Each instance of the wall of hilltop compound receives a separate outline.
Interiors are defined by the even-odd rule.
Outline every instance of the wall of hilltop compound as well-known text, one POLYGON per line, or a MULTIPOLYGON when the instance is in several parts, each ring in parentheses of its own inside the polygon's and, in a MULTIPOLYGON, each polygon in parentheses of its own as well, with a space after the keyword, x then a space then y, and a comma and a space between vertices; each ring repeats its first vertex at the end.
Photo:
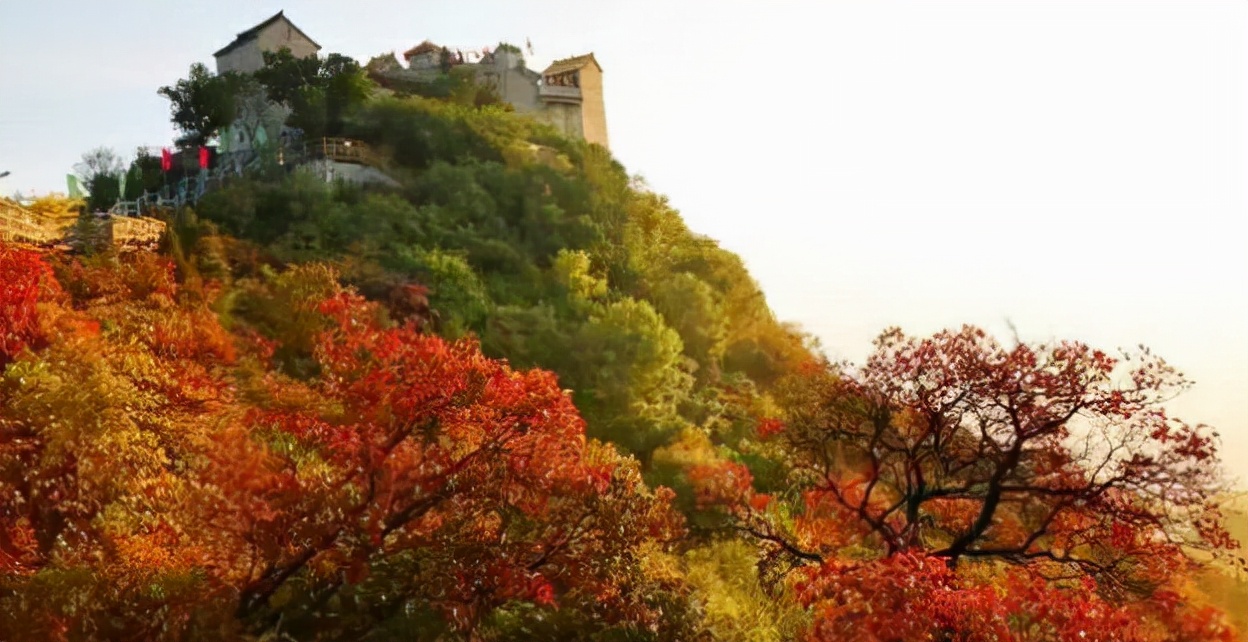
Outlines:
POLYGON ((603 89, 603 75, 596 65, 588 64, 579 71, 579 79, 582 96, 582 102, 579 109, 582 117, 582 137, 588 142, 598 144, 605 148, 609 148, 603 89))
POLYGON ((316 55, 319 47, 304 35, 288 21, 283 19, 263 27, 255 37, 233 48, 222 55, 216 57, 217 69, 218 73, 234 72, 252 73, 264 67, 263 52, 276 52, 283 48, 289 48, 296 59, 316 55))
POLYGON ((581 105, 562 103, 547 103, 542 110, 534 115, 538 120, 551 125, 570 138, 585 138, 583 127, 582 109, 581 105))

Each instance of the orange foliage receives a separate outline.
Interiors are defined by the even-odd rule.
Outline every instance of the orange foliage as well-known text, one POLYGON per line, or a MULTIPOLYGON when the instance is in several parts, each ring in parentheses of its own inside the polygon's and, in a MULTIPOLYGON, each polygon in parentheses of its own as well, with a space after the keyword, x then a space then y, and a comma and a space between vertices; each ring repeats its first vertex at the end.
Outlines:
POLYGON ((0 369, 28 346, 38 347, 47 339, 44 329, 40 327, 38 304, 56 296, 59 292, 59 287, 52 275, 49 267, 36 252, 14 248, 0 242, 0 369))
POLYGON ((979 329, 969 327, 921 339, 886 331, 865 367, 853 375, 808 369, 793 376, 780 391, 785 427, 760 426, 793 466, 794 518, 786 522, 770 506, 752 503, 750 484, 704 483, 706 501, 723 504, 741 529, 756 536, 775 560, 787 559, 799 595, 815 615, 812 640, 1229 640, 1234 636, 1217 610, 1183 605, 1182 578, 1194 549, 1219 554, 1235 547, 1211 503, 1217 490, 1216 443, 1208 427, 1187 425, 1168 416, 1160 405, 1186 383, 1179 373, 1146 351, 1118 359, 1076 342, 1003 348, 979 329))
POLYGON ((498 607, 520 600, 541 608, 578 609, 598 621, 655 627, 667 616, 646 591, 638 551, 643 544, 664 549, 684 530, 670 491, 646 489, 636 464, 585 438, 583 421, 551 372, 517 371, 484 356, 472 341, 452 343, 420 333, 415 325, 385 326, 375 305, 340 287, 321 299, 272 301, 316 318, 308 375, 299 380, 277 370, 272 357, 288 338, 245 325, 228 332, 199 298, 182 292, 169 261, 141 253, 120 259, 63 262, 57 267, 72 301, 58 295, 57 281, 38 255, 0 246, 0 316, 6 330, 0 349, 0 586, 0 631, 19 631, 24 639, 103 637, 232 639, 276 630, 358 637, 378 623, 370 611, 347 606, 375 594, 438 614, 451 627, 469 631, 498 607))

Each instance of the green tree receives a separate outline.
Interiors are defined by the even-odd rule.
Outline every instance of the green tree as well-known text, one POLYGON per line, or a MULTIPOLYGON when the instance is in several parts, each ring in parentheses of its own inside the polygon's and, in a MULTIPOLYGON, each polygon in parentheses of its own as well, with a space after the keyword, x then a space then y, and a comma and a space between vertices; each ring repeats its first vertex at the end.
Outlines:
POLYGON ((251 81, 250 77, 234 73, 214 75, 201 62, 191 65, 188 77, 179 80, 173 85, 159 88, 158 94, 170 100, 172 121, 184 135, 177 141, 181 145, 195 146, 202 145, 222 128, 230 125, 236 117, 239 97, 248 91, 251 81))
POLYGON ((653 449, 663 444, 682 427, 683 421, 678 412, 679 405, 688 397, 693 381, 679 335, 665 324, 661 316, 646 302, 628 298, 601 306, 574 336, 571 354, 575 361, 564 369, 571 372, 567 382, 575 389, 577 403, 586 416, 590 434, 616 443, 646 460, 653 449))
POLYGON ((420 264, 419 273, 431 290, 430 300, 436 314, 435 324, 442 335, 457 338, 482 327, 491 307, 491 302, 479 277, 462 256, 441 250, 420 251, 417 260, 420 264))
POLYGON ((292 111, 287 123, 302 130, 307 138, 341 135, 345 126, 345 120, 350 110, 364 102, 371 90, 371 84, 363 70, 355 60, 333 52, 323 59, 314 55, 297 59, 287 47, 276 52, 264 52, 265 66, 254 73, 255 77, 264 88, 270 101, 287 106, 292 111))
POLYGON ((687 272, 681 272, 656 284, 652 298, 654 306, 663 316, 669 326, 676 330, 683 342, 685 354, 699 365, 697 373, 699 380, 708 382, 717 381, 720 375, 721 361, 725 352, 728 321, 712 287, 697 277, 687 272))
POLYGON ((89 211, 100 211, 109 209, 121 197, 120 188, 120 179, 126 168, 124 161, 113 149, 106 147, 99 147, 83 154, 81 161, 74 166, 75 172, 80 182, 89 193, 87 204, 89 211))
POLYGON ((131 162, 127 171, 127 177, 125 199, 132 200, 141 195, 144 191, 155 192, 159 190, 163 182, 160 158, 150 154, 146 148, 141 147, 137 149, 135 158, 131 162))

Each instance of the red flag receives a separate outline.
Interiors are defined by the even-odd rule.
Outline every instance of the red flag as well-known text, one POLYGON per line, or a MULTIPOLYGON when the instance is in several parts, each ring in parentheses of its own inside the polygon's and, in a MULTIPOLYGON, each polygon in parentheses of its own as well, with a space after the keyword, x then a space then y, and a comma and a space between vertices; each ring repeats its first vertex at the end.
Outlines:
POLYGON ((207 169, 209 165, 209 151, 207 147, 201 146, 199 149, 199 165, 201 169, 207 169))
POLYGON ((172 156, 170 151, 166 148, 162 148, 161 163, 161 170, 167 172, 172 169, 172 156))

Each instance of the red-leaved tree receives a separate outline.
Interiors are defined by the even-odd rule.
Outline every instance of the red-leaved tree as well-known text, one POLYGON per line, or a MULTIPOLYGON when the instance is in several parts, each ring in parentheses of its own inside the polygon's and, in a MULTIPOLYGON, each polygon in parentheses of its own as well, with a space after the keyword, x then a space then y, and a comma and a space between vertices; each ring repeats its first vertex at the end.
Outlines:
POLYGON ((765 424, 775 452, 791 469, 788 508, 778 511, 771 499, 754 496, 740 469, 704 475, 703 491, 730 509, 740 529, 764 541, 781 570, 801 565, 802 597, 817 610, 816 639, 919 639, 930 634, 949 639, 1070 639, 1071 618, 1091 619, 1074 628, 1084 640, 1092 628, 1117 639, 1223 639, 1229 634, 1209 610, 1137 606, 1150 600, 1167 603, 1178 572, 1191 566, 1195 551, 1218 554, 1234 547, 1212 500, 1219 484, 1214 432, 1170 417, 1163 405, 1188 384, 1176 370, 1146 350, 1115 357, 1076 342, 1004 347, 978 328, 965 328, 916 339, 892 329, 882 335, 865 367, 850 374, 817 367, 791 380, 783 391, 784 425, 765 424), (1168 637, 1162 633, 1186 626, 1201 633, 1196 637, 1168 637), (1147 623, 1123 630, 1120 619, 1147 623))
POLYGON ((586 440, 581 418, 551 372, 516 370, 484 356, 472 341, 452 343, 388 321, 382 308, 341 287, 326 268, 306 267, 239 286, 227 300, 219 283, 188 293, 168 259, 148 253, 56 262, 63 295, 41 256, 0 248, 0 313, 7 329, 0 374, 0 638, 19 640, 98 639, 354 639, 373 637, 480 639, 503 617, 515 627, 555 621, 588 633, 614 627, 681 634, 675 578, 646 571, 646 556, 663 554, 684 531, 668 490, 647 488, 634 461, 622 458, 609 446, 586 440), (228 330, 211 306, 233 312, 228 330))
POLYGON ((9 362, 24 348, 32 344, 38 345, 45 340, 44 332, 39 323, 38 302, 54 297, 58 290, 56 282, 51 276, 51 270, 36 252, 22 249, 0 242, 0 369, 9 362))

